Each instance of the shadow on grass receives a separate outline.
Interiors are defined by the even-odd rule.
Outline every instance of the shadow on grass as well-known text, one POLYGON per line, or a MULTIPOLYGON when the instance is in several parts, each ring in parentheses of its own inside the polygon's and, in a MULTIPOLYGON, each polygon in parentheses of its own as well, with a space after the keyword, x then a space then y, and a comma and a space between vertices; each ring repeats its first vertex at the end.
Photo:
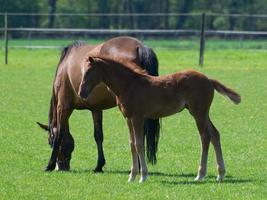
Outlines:
MULTIPOLYGON (((233 175, 226 175, 224 181, 222 182, 217 182, 216 180, 216 176, 210 175, 206 176, 205 180, 198 182, 193 180, 195 179, 196 174, 192 173, 187 173, 175 174, 159 172, 151 172, 150 171, 149 176, 161 177, 172 178, 178 178, 176 179, 186 178, 190 180, 180 180, 182 181, 176 180, 165 180, 161 181, 162 184, 177 185, 188 185, 186 184, 193 185, 197 185, 214 183, 217 184, 237 184, 252 183, 256 181, 252 179, 243 179, 236 177, 231 176, 233 175)), ((97 173, 92 170, 86 169, 84 170, 73 170, 69 171, 70 173, 79 174, 87 173, 92 174, 103 174, 101 173, 108 174, 116 174, 127 175, 131 172, 128 170, 106 170, 103 172, 99 172, 97 173)))
MULTIPOLYGON (((83 173, 89 174, 96 173, 92 170, 88 169, 81 170, 77 170, 73 169, 75 170, 71 170, 68 172, 75 174, 85 174, 83 173)), ((103 172, 99 172, 100 174, 103 172)))
POLYGON ((247 179, 233 178, 235 177, 228 175, 230 176, 226 176, 223 182, 220 182, 216 181, 216 176, 208 176, 202 181, 187 180, 179 181, 167 181, 165 180, 160 182, 164 184, 177 185, 188 185, 186 184, 193 185, 210 184, 210 183, 215 184, 240 184, 256 182, 255 181, 251 179, 247 179))
MULTIPOLYGON (((231 175, 226 175, 224 181, 222 182, 217 182, 216 180, 216 176, 210 175, 206 176, 205 180, 200 182, 194 181, 194 179, 196 176, 196 174, 192 173, 186 173, 176 174, 157 172, 151 172, 150 171, 149 176, 161 177, 174 178, 180 179, 183 178, 187 178, 191 180, 174 181, 176 180, 169 180, 171 181, 165 180, 161 181, 161 183, 165 184, 180 185, 184 185, 188 184, 195 185, 208 184, 212 183, 219 184, 240 184, 256 182, 252 179, 246 179, 236 178, 231 175)), ((108 171, 107 169, 106 173, 115 174, 128 174, 131 172, 127 170, 122 170, 108 171)))
MULTIPOLYGON (((184 178, 188 178, 192 177, 192 178, 196 175, 192 173, 173 174, 168 173, 156 172, 149 172, 149 176, 155 176, 170 177, 184 178)), ((105 172, 107 173, 114 174, 128 174, 131 172, 128 170, 120 170, 110 171, 106 170, 105 172)))

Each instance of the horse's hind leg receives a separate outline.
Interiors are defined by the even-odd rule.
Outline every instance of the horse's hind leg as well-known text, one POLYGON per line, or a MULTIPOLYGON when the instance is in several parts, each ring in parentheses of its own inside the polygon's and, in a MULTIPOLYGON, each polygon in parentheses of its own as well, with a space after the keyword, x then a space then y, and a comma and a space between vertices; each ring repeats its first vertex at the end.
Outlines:
POLYGON ((224 177, 225 173, 225 167, 222 152, 220 140, 220 136, 218 131, 211 121, 209 119, 208 128, 208 132, 210 133, 211 137, 211 141, 214 147, 215 153, 216 154, 217 168, 218 172, 217 181, 222 181, 224 177))
MULTIPOLYGON (((191 101, 189 105, 187 105, 187 107, 190 113, 194 118, 200 135, 201 143, 201 153, 198 174, 195 179, 195 181, 199 181, 203 180, 206 175, 207 171, 207 167, 208 153, 211 137, 207 131, 208 123, 209 103, 200 103, 196 101, 191 101)), ((198 98, 192 98, 194 99, 192 100, 196 99, 198 98)))
POLYGON ((100 111, 92 111, 92 115, 94 124, 94 135, 95 141, 97 145, 98 155, 97 165, 94 171, 95 172, 103 172, 102 168, 105 164, 105 159, 103 149, 103 136, 102 119, 102 110, 100 111))
POLYGON ((209 146, 211 138, 207 131, 207 117, 195 117, 196 121, 197 127, 199 131, 201 142, 201 155, 199 167, 198 172, 197 178, 196 176, 195 181, 199 181, 203 180, 206 175, 207 171, 207 166, 208 154, 209 146))

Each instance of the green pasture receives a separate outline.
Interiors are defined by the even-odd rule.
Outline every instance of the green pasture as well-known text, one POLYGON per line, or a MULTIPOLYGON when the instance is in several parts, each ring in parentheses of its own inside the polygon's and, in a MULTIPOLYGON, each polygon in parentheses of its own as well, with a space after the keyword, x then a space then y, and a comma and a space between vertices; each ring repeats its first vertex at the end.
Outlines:
POLYGON ((208 76, 219 80, 228 86, 233 88, 241 94, 242 100, 241 104, 235 105, 222 96, 216 93, 211 110, 211 118, 221 134, 221 139, 227 174, 223 183, 216 183, 216 168, 214 152, 211 145, 208 164, 208 175, 204 182, 197 183, 193 181, 197 172, 200 150, 199 136, 194 121, 187 111, 162 119, 162 132, 160 140, 157 166, 148 165, 150 176, 146 183, 140 185, 137 180, 133 183, 127 183, 128 173, 131 164, 130 149, 128 143, 128 132, 125 121, 117 108, 104 111, 104 149, 107 163, 104 169, 105 173, 97 174, 92 172, 96 164, 97 155, 96 146, 93 136, 93 129, 90 111, 75 111, 70 120, 71 131, 74 137, 76 146, 73 155, 70 172, 57 172, 47 173, 43 171, 48 161, 51 151, 47 143, 47 136, 35 123, 36 121, 47 122, 51 88, 56 66, 60 53, 58 49, 33 50, 25 49, 9 49, 9 65, 4 65, 4 50, 0 48, 0 199, 127 199, 213 199, 267 199, 267 98, 267 58, 266 41, 254 43, 264 48, 237 48, 234 43, 227 48, 208 49, 205 53, 205 64, 203 68, 198 67, 198 48, 185 49, 157 48, 158 40, 150 43, 154 47, 160 62, 160 74, 165 74, 191 68, 201 71, 208 76))

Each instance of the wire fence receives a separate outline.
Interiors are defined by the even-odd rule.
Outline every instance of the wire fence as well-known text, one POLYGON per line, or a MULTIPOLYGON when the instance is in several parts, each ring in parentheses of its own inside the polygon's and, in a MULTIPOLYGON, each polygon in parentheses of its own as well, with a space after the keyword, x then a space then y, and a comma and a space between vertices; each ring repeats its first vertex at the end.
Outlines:
MULTIPOLYGON (((18 13, 7 13, 10 16, 48 16, 52 15, 57 16, 94 16, 92 17, 99 16, 97 17, 104 16, 150 16, 200 16, 203 14, 201 13, 51 13, 53 14, 47 13, 20 13, 16 12, 18 13)), ((263 18, 267 18, 267 14, 240 14, 220 13, 206 13, 207 16, 214 16, 241 17, 248 17, 263 18)), ((0 15, 4 16, 6 13, 2 12, 0 12, 0 15)))
POLYGON ((168 38, 177 39, 193 37, 199 38, 199 45, 200 55, 199 62, 202 66, 204 61, 205 38, 209 37, 230 38, 253 38, 266 40, 267 36, 267 14, 235 14, 213 13, 56 13, 52 14, 56 18, 54 28, 49 28, 47 20, 51 14, 46 13, 0 13, 0 33, 4 38, 4 42, 1 46, 5 47, 5 63, 8 63, 8 48, 12 47, 29 48, 56 48, 61 46, 49 45, 21 45, 23 46, 10 45, 10 40, 17 39, 44 39, 67 38, 92 38, 111 37, 123 35, 128 35, 137 37, 142 39, 147 38, 168 38), (23 19, 21 24, 16 24, 18 18, 23 19), (244 27, 248 27, 248 30, 244 29, 244 27))

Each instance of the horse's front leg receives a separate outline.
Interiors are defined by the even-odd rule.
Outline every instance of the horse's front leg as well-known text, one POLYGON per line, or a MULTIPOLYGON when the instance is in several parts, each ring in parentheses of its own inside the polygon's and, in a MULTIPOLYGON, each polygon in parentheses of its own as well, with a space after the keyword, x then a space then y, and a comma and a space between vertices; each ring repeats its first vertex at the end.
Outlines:
POLYGON ((94 171, 95 172, 103 172, 102 168, 105 164, 106 161, 105 160, 103 149, 103 141, 104 137, 103 136, 102 119, 102 110, 100 111, 92 111, 92 115, 94 124, 94 135, 95 141, 97 145, 98 155, 97 165, 94 171))
POLYGON ((138 156, 135 146, 135 140, 133 128, 131 120, 127 118, 127 123, 129 130, 129 142, 131 150, 132 160, 131 173, 130 171, 128 182, 130 182, 134 181, 136 176, 138 172, 139 167, 138 164, 138 156))
POLYGON ((141 117, 135 117, 131 119, 132 123, 132 124, 134 132, 135 142, 135 146, 137 153, 139 157, 140 163, 140 167, 141 177, 139 181, 141 183, 145 182, 148 176, 148 171, 145 158, 144 138, 144 129, 143 131, 144 123, 144 119, 141 117))
MULTIPOLYGON (((70 167, 71 155, 74 149, 75 143, 74 145, 74 140, 69 130, 68 123, 67 126, 65 130, 64 135, 62 139, 62 142, 59 149, 59 154, 57 160, 57 164, 58 170, 65 171, 71 170, 70 169, 70 167)), ((57 168, 56 169, 57 171, 57 168)))
POLYGON ((66 130, 66 124, 70 115, 71 111, 70 113, 68 109, 66 109, 66 107, 59 104, 57 107, 57 126, 54 139, 53 140, 53 146, 51 156, 48 164, 45 170, 48 171, 52 171, 55 169, 57 160, 59 154, 60 146, 62 142, 64 134, 66 130))

